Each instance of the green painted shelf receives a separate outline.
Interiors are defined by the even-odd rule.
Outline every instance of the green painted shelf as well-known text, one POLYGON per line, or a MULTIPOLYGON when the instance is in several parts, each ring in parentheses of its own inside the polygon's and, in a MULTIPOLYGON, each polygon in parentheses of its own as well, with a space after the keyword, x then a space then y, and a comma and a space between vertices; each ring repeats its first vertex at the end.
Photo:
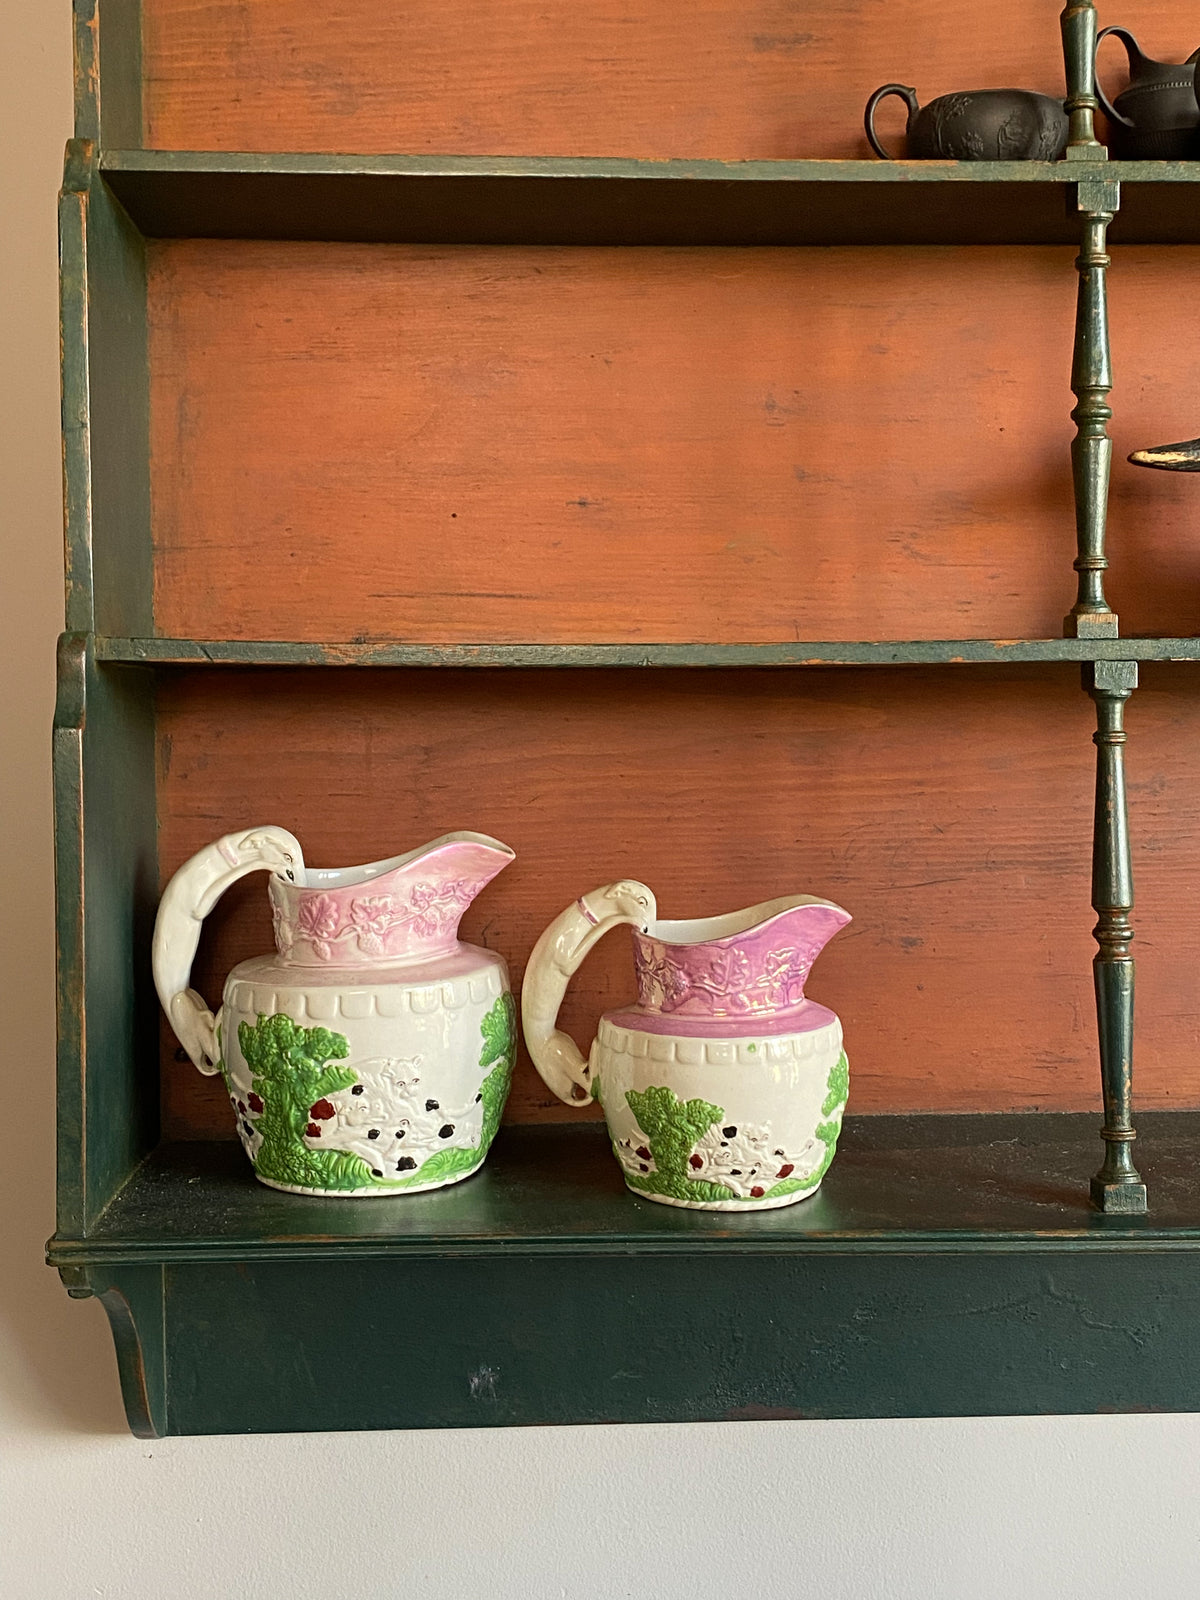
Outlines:
POLYGON ((460 1187, 403 1200, 325 1201, 279 1194, 256 1183, 235 1143, 166 1145, 142 1161, 84 1239, 55 1237, 48 1256, 70 1282, 103 1295, 117 1331, 126 1401, 142 1433, 719 1419, 728 1417, 943 1415, 1200 1408, 1200 1183, 1194 1159, 1200 1114, 1144 1115, 1138 1160, 1156 1196, 1153 1216, 1105 1217, 1090 1207, 1077 1175, 1093 1156, 1097 1119, 1091 1115, 851 1117, 823 1190, 794 1209, 744 1216, 674 1210, 628 1194, 597 1125, 504 1129, 483 1172, 460 1187))
POLYGON ((870 665, 991 664, 1040 662, 1143 661, 1200 661, 1200 638, 1052 639, 1014 640, 943 640, 768 643, 764 644, 666 643, 541 644, 527 643, 408 643, 384 640, 331 642, 255 641, 101 637, 96 640, 96 658, 101 661, 170 665, 363 666, 526 668, 756 667, 771 668, 870 665))
MULTIPOLYGON (((139 0, 76 0, 77 116, 60 199, 68 631, 61 644, 54 739, 59 960, 59 1212, 48 1255, 73 1295, 101 1297, 113 1328, 128 1419, 140 1435, 472 1425, 1200 1409, 1200 1186, 1195 1159, 1200 1113, 1140 1116, 1138 1160, 1153 1198, 1149 1215, 1101 1214, 1083 1182, 1099 1160, 1098 1116, 852 1117, 822 1193, 791 1210, 736 1216, 676 1211, 627 1194, 598 1126, 505 1128, 483 1173, 449 1191, 395 1201, 320 1201, 257 1186, 236 1144, 159 1144, 160 1033, 148 955, 159 883, 158 688, 173 668, 270 666, 791 668, 1048 662, 1080 664, 1099 719, 1093 899, 1101 920, 1102 1051, 1113 1151, 1123 1147, 1133 989, 1122 924, 1130 893, 1120 718, 1140 661, 1200 661, 1200 638, 1113 638, 1103 601, 1108 353, 1104 275, 1107 243, 1200 244, 1200 163, 1098 162, 1087 110, 1094 11, 1088 0, 1064 12, 1078 158, 1054 164, 839 161, 703 161, 180 152, 146 149, 139 0), (151 499, 149 239, 184 238, 490 245, 714 246, 1081 245, 1075 348, 1077 616, 1097 638, 748 643, 414 643, 391 637, 309 642, 156 637, 156 532, 151 499)), ((1101 1190, 1098 1202, 1141 1201, 1140 1184, 1101 1190)), ((1071 529, 1063 525, 1064 607, 1071 529)))
POLYGON ((471 244, 632 245, 1078 244, 1079 232, 1073 186, 1095 178, 1121 181, 1123 205, 1111 233, 1115 243, 1200 243, 1200 163, 1112 162, 644 161, 600 158, 325 155, 106 150, 100 173, 146 236, 471 244))
POLYGON ((1200 1113, 1143 1113, 1139 1157, 1155 1177, 1154 1214, 1115 1218, 1092 1209, 1077 1176, 1093 1153, 1096 1115, 1052 1114, 849 1116, 832 1173, 811 1203, 742 1215, 681 1210, 642 1199, 626 1190, 602 1129, 596 1122, 505 1127, 480 1175, 466 1183, 400 1201, 326 1200, 283 1194, 255 1181, 240 1145, 233 1140, 164 1144, 140 1164, 85 1239, 55 1238, 49 1254, 58 1266, 110 1261, 166 1263, 397 1256, 587 1253, 595 1255, 849 1252, 924 1249, 1042 1250, 1048 1244, 1116 1252, 1166 1246, 1200 1250, 1200 1175, 1193 1160, 1200 1113))

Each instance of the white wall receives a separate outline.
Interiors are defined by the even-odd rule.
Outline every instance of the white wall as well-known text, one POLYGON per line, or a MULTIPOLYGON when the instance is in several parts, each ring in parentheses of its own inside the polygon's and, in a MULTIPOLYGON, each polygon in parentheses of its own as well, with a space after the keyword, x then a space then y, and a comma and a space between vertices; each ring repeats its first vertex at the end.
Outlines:
POLYGON ((4 824, 0 967, 9 985, 2 1072, 5 1131, 0 1170, 0 1600, 171 1600, 184 1596, 293 1600, 582 1597, 823 1596, 825 1600, 1072 1600, 1121 1588, 1151 1600, 1200 1595, 1200 1419, 1181 1417, 738 1425, 134 1441, 124 1429, 110 1339, 98 1304, 71 1302, 40 1258, 53 1218, 52 902, 49 755, 54 637, 61 617, 54 198, 70 115, 69 0, 0 0, 0 200, 0 806, 4 824))

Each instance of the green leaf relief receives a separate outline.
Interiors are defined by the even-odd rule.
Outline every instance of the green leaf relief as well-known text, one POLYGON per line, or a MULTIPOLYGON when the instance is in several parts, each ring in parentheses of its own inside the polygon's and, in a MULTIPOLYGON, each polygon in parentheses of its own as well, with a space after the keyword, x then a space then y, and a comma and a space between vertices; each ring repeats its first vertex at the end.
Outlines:
POLYGON ((515 1003, 511 993, 505 992, 496 1001, 481 1023, 483 1047, 478 1065, 494 1068, 482 1084, 483 1108, 482 1134, 478 1154, 485 1155, 498 1129, 510 1087, 516 1051, 516 1024, 515 1003))
POLYGON ((849 1078, 848 1059, 844 1049, 831 1069, 827 1082, 827 1094, 821 1108, 821 1116, 828 1117, 834 1113, 843 1110, 848 1098, 849 1078))
POLYGON ((602 1107, 603 1103, 601 1091, 601 1081, 598 1073, 592 1076, 591 1083, 591 1095, 594 1102, 602 1107))
POLYGON ((367 1165, 351 1151, 311 1150, 302 1141, 311 1105, 326 1095, 357 1083, 357 1074, 347 1066, 338 1065, 350 1052, 345 1037, 322 1027, 306 1029, 281 1012, 271 1016, 260 1015, 255 1025, 239 1023, 238 1042, 252 1076, 252 1087, 264 1103, 255 1125, 263 1140, 254 1159, 258 1174, 275 1182, 315 1189, 346 1190, 369 1187, 375 1184, 367 1165))
POLYGON ((626 1172, 626 1181, 639 1191, 685 1200, 726 1200, 733 1198, 732 1191, 724 1185, 689 1178, 688 1160, 696 1144, 710 1128, 724 1118, 723 1108, 700 1099, 683 1102, 667 1087, 651 1087, 642 1092, 627 1090, 626 1099, 649 1146, 657 1170, 647 1174, 626 1172))

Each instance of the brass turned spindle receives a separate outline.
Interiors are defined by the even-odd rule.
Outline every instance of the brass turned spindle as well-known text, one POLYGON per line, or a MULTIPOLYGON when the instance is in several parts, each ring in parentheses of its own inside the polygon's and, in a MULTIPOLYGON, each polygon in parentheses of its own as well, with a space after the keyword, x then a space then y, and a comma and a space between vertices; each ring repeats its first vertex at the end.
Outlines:
MULTIPOLYGON (((1076 262, 1079 280, 1071 387, 1078 401, 1071 415, 1076 427, 1072 458, 1077 538, 1077 598, 1063 625, 1067 637, 1089 638, 1118 636, 1118 620, 1105 598, 1103 576, 1107 566, 1105 542, 1111 451, 1107 426, 1112 414, 1107 402, 1112 385, 1107 308, 1107 229, 1119 205, 1119 184, 1108 178, 1085 176, 1076 185, 1077 207, 1083 218, 1082 246, 1076 262)), ((1098 22, 1093 0, 1068 0, 1061 15, 1069 123, 1067 161, 1098 163, 1107 161, 1107 150, 1095 138, 1094 117, 1098 108, 1094 62, 1098 22)))
MULTIPOLYGON (((1094 117, 1098 108, 1094 65, 1097 25, 1094 0, 1067 0, 1061 18, 1070 129, 1066 160, 1096 165, 1076 183, 1077 206, 1083 221, 1071 387, 1076 397, 1072 459, 1077 541, 1077 598, 1063 625, 1068 638, 1117 638, 1119 621, 1105 597, 1106 533, 1112 446, 1108 431, 1112 375, 1107 303, 1107 231, 1120 202, 1120 184, 1103 174, 1108 151, 1095 138, 1094 117)), ((1096 791, 1093 836, 1092 903, 1096 912, 1094 974, 1104 1111, 1105 1161, 1091 1181, 1092 1202, 1103 1212, 1137 1214, 1147 1209, 1146 1188, 1132 1162, 1132 1072, 1134 992, 1132 867, 1124 767, 1124 707, 1138 681, 1135 662, 1097 661, 1083 667, 1084 687, 1096 705, 1096 791)))
POLYGON ((1096 704, 1097 730, 1093 737, 1097 752, 1092 882, 1092 903, 1098 919, 1093 933, 1099 947, 1093 963, 1104 1108, 1105 1157, 1100 1171, 1090 1180, 1093 1204, 1106 1213, 1143 1214, 1147 1208, 1146 1188, 1132 1161, 1132 1064, 1134 1009, 1134 961, 1131 953, 1133 886, 1124 764, 1124 707, 1137 683, 1136 662, 1100 661, 1084 667, 1084 686, 1096 704))
POLYGON ((1107 150, 1095 139, 1094 116, 1098 108, 1094 67, 1097 31, 1097 18, 1093 0, 1068 0, 1060 17, 1068 92, 1065 104, 1069 117, 1068 147, 1066 153, 1067 160, 1106 160, 1107 150))
POLYGON ((1084 218, 1082 247, 1076 262, 1079 280, 1071 386, 1078 402, 1071 414, 1077 430, 1071 449, 1076 520, 1078 592, 1075 604, 1065 620, 1064 631, 1069 638, 1117 637, 1118 619, 1105 598, 1104 574, 1108 566, 1105 544, 1112 443, 1106 428, 1112 413, 1107 401, 1112 385, 1107 304, 1107 230, 1119 202, 1119 185, 1114 181, 1089 179, 1078 184, 1079 206, 1084 218))

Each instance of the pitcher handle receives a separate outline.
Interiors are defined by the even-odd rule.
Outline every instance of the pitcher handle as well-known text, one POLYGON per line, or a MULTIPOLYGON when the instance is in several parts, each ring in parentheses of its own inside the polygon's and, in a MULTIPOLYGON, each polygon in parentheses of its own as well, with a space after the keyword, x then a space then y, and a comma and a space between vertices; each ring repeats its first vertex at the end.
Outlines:
POLYGON ((218 1073, 221 1054, 219 1038, 221 1011, 214 1016, 200 995, 189 986, 191 969, 199 941, 202 923, 226 889, 253 870, 275 871, 290 881, 304 883, 304 863, 300 845, 291 833, 276 827, 263 827, 227 834, 189 859, 171 878, 160 900, 153 936, 152 971, 159 999, 176 1035, 191 1060, 205 1076, 218 1073))
POLYGON ((876 109, 885 97, 894 95, 905 100, 908 107, 909 122, 920 110, 918 98, 914 88, 895 83, 880 87, 873 93, 867 103, 864 114, 864 125, 867 138, 873 150, 881 159, 889 160, 893 159, 882 146, 875 132, 874 121, 876 109))
POLYGON ((643 929, 657 917, 656 899, 648 887, 638 881, 622 880, 583 895, 549 925, 537 941, 526 967, 522 988, 522 1019, 525 1041, 534 1065, 545 1083, 560 1100, 577 1107, 589 1103, 592 1099, 591 1067, 572 1038, 556 1028, 557 1018, 570 978, 600 938, 612 928, 626 923, 643 929))
POLYGON ((1114 35, 1120 38, 1126 49, 1129 66, 1132 74, 1135 57, 1139 60, 1145 59, 1135 38, 1128 29, 1120 25, 1111 25, 1101 30, 1097 35, 1094 54, 1094 75, 1097 98, 1105 114, 1111 122, 1118 123, 1129 129, 1133 129, 1134 123, 1115 109, 1108 99, 1100 83, 1098 73, 1098 53, 1101 42, 1109 35, 1114 35))

